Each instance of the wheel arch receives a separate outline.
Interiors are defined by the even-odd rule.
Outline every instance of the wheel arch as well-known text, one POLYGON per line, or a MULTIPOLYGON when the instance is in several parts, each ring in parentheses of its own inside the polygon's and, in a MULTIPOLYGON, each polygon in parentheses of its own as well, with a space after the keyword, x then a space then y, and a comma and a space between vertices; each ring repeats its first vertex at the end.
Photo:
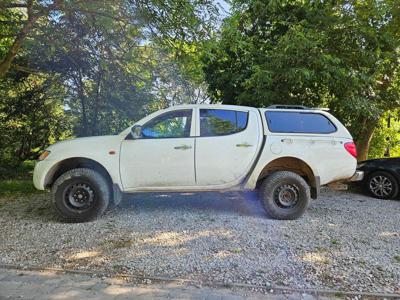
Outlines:
POLYGON ((78 168, 87 168, 92 169, 102 174, 112 189, 113 183, 112 178, 106 168, 100 163, 92 159, 87 158, 83 157, 73 157, 61 161, 54 165, 49 171, 46 175, 44 185, 47 188, 51 187, 58 178, 64 173, 70 170, 78 168))
POLYGON ((318 197, 320 188, 320 180, 319 176, 316 176, 313 170, 307 163, 300 159, 295 157, 287 156, 277 158, 269 162, 261 171, 258 177, 257 182, 257 188, 261 183, 263 179, 264 179, 274 172, 279 171, 291 171, 303 177, 311 188, 311 197, 314 199, 318 197))

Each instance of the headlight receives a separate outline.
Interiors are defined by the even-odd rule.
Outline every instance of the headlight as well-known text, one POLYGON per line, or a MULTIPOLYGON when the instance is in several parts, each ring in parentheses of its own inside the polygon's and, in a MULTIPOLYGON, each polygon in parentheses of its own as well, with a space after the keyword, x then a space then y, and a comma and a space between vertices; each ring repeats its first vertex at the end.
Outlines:
POLYGON ((50 151, 46 150, 42 152, 38 158, 38 161, 41 161, 48 157, 48 156, 50 153, 50 151))

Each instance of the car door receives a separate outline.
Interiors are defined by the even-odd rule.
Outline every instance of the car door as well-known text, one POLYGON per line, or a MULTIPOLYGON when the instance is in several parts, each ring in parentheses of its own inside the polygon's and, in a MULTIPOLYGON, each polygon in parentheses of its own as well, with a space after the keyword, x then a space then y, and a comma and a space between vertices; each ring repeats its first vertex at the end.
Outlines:
POLYGON ((141 137, 133 140, 130 135, 123 141, 121 146, 120 167, 120 172, 122 184, 125 191, 152 188, 168 189, 174 187, 195 185, 194 154, 194 148, 195 138, 191 136, 191 131, 194 131, 193 113, 193 109, 184 109, 166 112, 153 118, 142 126, 141 137))
POLYGON ((254 161, 261 142, 262 131, 255 111, 220 109, 207 109, 199 109, 199 136, 196 140, 196 153, 195 158, 197 185, 202 186, 223 185, 236 184, 247 175, 254 161))

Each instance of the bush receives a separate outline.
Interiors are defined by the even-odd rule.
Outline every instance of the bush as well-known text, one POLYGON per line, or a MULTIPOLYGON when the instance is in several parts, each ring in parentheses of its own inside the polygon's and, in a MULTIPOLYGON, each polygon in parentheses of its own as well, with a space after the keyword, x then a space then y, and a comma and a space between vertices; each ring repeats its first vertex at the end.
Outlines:
POLYGON ((31 160, 27 160, 16 166, 6 165, 0 165, 0 180, 28 180, 32 181, 33 171, 35 165, 35 161, 31 160))

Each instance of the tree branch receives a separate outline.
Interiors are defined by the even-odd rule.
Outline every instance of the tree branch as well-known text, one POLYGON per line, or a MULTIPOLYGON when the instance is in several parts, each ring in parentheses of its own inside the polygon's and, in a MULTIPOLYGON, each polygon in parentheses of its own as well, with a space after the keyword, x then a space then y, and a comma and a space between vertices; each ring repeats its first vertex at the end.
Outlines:
POLYGON ((27 3, 27 9, 28 19, 21 30, 18 34, 14 41, 13 45, 11 46, 3 60, 0 63, 0 77, 4 76, 10 68, 11 64, 13 60, 17 54, 22 44, 22 43, 26 36, 33 26, 34 22, 37 20, 38 16, 34 16, 33 13, 33 0, 28 0, 27 3))
POLYGON ((10 3, 8 4, 0 5, 0 7, 7 9, 8 8, 28 8, 28 4, 20 3, 10 3))

